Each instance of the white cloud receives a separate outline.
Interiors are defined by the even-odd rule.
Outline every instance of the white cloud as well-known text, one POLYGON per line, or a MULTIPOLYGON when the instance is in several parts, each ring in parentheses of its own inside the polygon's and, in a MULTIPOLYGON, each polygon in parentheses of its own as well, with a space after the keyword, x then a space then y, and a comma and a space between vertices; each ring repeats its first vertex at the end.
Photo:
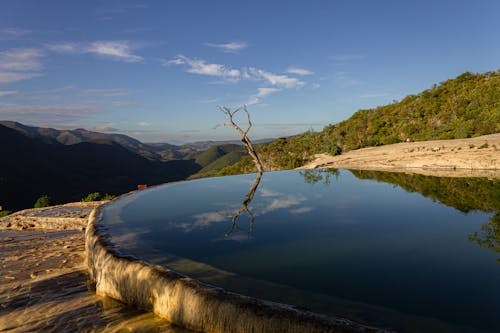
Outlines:
POLYGON ((63 42, 55 44, 50 44, 46 46, 48 50, 55 52, 64 53, 83 54, 88 53, 120 61, 129 62, 142 62, 144 58, 133 53, 134 47, 129 41, 97 41, 89 43, 83 43, 63 42))
POLYGON ((3 28, 1 29, 0 30, 0 40, 12 40, 17 39, 21 37, 30 33, 32 32, 29 30, 22 29, 18 28, 3 28))
POLYGON ((296 195, 294 196, 290 196, 286 198, 280 199, 273 199, 269 205, 262 210, 261 214, 269 213, 270 212, 275 210, 288 208, 299 205, 307 199, 304 196, 300 195, 296 195))
POLYGON ((61 53, 79 53, 83 52, 83 51, 82 47, 75 43, 69 42, 62 42, 60 43, 54 44, 50 44, 46 45, 46 48, 51 51, 61 53))
POLYGON ((292 209, 291 208, 290 213, 294 215, 298 215, 306 213, 311 211, 314 209, 311 207, 299 207, 301 208, 292 209))
POLYGON ((51 104, 47 105, 0 105, 0 118, 14 120, 21 122, 32 124, 62 124, 67 125, 71 123, 77 122, 92 115, 105 113, 107 110, 98 108, 94 105, 80 104, 51 104))
POLYGON ((147 127, 151 126, 151 123, 145 122, 146 121, 142 121, 137 124, 142 127, 147 127))
POLYGON ((262 88, 258 88, 258 92, 256 96, 257 97, 264 97, 275 93, 281 91, 281 89, 277 88, 272 88, 260 87, 262 88))
POLYGON ((40 59, 43 55, 42 50, 31 48, 20 48, 18 49, 11 49, 1 52, 0 53, 0 70, 9 71, 9 72, 16 71, 38 71, 42 69, 42 65, 40 59))
POLYGON ((0 97, 12 95, 14 95, 18 93, 18 91, 12 90, 3 90, 5 91, 0 90, 0 97))
POLYGON ((302 75, 311 75, 315 73, 311 71, 306 69, 295 67, 289 67, 287 70, 287 72, 291 74, 302 75))
POLYGON ((313 83, 311 86, 311 88, 315 90, 316 89, 318 89, 322 86, 318 83, 313 83))
POLYGON ((98 41, 90 44, 86 49, 87 52, 93 53, 98 55, 112 58, 117 60, 121 60, 127 62, 142 62, 144 59, 140 56, 132 54, 132 49, 129 42, 125 41, 98 41))
POLYGON ((246 104, 249 105, 254 105, 260 102, 262 98, 263 98, 270 95, 280 91, 282 90, 278 88, 266 87, 259 87, 258 90, 257 94, 250 96, 246 104))
POLYGON ((230 42, 228 43, 219 44, 211 43, 205 43, 205 45, 210 47, 217 48, 225 52, 231 53, 235 53, 249 46, 244 42, 230 42))
POLYGON ((43 76, 43 74, 39 73, 22 73, 4 72, 0 72, 0 84, 5 84, 14 82, 33 78, 43 76))
POLYGON ((293 78, 286 75, 280 75, 254 68, 249 68, 248 73, 258 79, 263 79, 267 81, 271 84, 277 86, 289 89, 294 88, 299 88, 304 86, 306 83, 296 78, 293 78))
POLYGON ((87 90, 82 90, 82 94, 95 96, 102 97, 112 97, 123 96, 127 96, 132 94, 132 91, 128 90, 120 89, 85 89, 87 90))
POLYGON ((115 132, 119 131, 119 130, 113 127, 109 126, 96 126, 92 128, 90 128, 91 131, 104 132, 110 133, 111 132, 115 132))
POLYGON ((180 55, 175 58, 167 62, 168 65, 181 65, 185 64, 189 66, 187 70, 188 73, 211 76, 217 77, 225 79, 229 81, 237 81, 241 78, 241 74, 240 70, 228 68, 221 64, 208 63, 203 60, 199 59, 192 59, 183 55, 180 55))

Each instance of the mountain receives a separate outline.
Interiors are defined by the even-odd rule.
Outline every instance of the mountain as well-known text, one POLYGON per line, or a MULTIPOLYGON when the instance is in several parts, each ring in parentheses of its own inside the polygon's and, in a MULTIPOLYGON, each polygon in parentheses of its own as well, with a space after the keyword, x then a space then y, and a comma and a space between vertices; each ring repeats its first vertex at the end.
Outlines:
POLYGON ((187 159, 192 159, 203 168, 189 178, 197 178, 210 176, 227 166, 231 165, 239 161, 243 156, 248 155, 244 147, 244 146, 236 144, 222 144, 220 145, 212 146, 201 152, 191 154, 185 157, 187 159))
POLYGON ((60 130, 49 128, 44 128, 28 126, 12 121, 0 121, 0 125, 10 128, 17 131, 30 138, 41 140, 47 143, 59 143, 65 145, 72 145, 85 142, 101 142, 106 141, 116 143, 129 150, 150 160, 155 160, 160 161, 165 159, 161 157, 161 152, 178 149, 180 147, 165 143, 155 146, 145 144, 131 137, 121 134, 112 134, 89 131, 84 129, 64 130, 60 130))
MULTIPOLYGON (((289 169, 299 167, 311 159, 314 154, 327 152, 333 155, 346 151, 365 147, 397 143, 408 140, 417 141, 462 138, 472 137, 500 132, 500 71, 478 74, 466 73, 437 85, 416 95, 409 95, 401 101, 384 106, 358 111, 348 119, 337 124, 328 125, 320 132, 308 132, 288 138, 281 138, 265 145, 260 145, 257 150, 267 170, 289 169)), ((244 157, 238 163, 222 170, 219 174, 232 174, 254 171, 252 159, 244 157)))
MULTIPOLYGON (((93 138, 94 142, 81 142, 70 145, 63 144, 53 137, 56 133, 65 131, 48 130, 43 132, 49 135, 43 135, 27 126, 16 124, 16 129, 0 125, 0 140, 2 159, 0 166, 0 205, 9 210, 16 210, 31 207, 39 196, 46 194, 53 198, 54 203, 60 203, 80 200, 86 194, 98 191, 102 193, 119 194, 136 189, 138 184, 157 184, 184 179, 202 168, 192 160, 181 160, 165 162, 153 161, 139 155, 112 140, 93 138), (26 131, 24 135, 19 129, 26 131)), ((79 132, 86 134, 84 130, 79 132)))

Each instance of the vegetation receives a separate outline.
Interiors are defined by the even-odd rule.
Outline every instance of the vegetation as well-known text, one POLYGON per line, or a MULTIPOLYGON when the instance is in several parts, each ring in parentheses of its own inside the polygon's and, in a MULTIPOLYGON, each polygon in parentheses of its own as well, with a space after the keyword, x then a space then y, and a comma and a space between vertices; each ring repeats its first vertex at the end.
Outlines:
POLYGON ((115 196, 113 195, 107 194, 107 193, 103 195, 99 192, 93 192, 82 198, 81 202, 91 202, 96 201, 111 200, 115 198, 115 196))
MULTIPOLYGON (((500 71, 480 74, 465 73, 454 79, 448 80, 417 95, 409 95, 399 102, 371 109, 357 111, 348 119, 337 124, 328 125, 320 132, 311 131, 295 136, 276 140, 266 145, 259 146, 257 150, 267 170, 291 169, 302 165, 311 159, 314 154, 326 152, 335 155, 347 151, 364 147, 398 143, 408 140, 414 141, 465 138, 500 132, 500 71)), ((249 172, 254 171, 248 159, 244 159, 234 165, 220 171, 220 175, 249 172)))
POLYGON ((36 201, 34 205, 34 208, 39 208, 48 207, 52 205, 52 199, 47 195, 41 195, 36 201))
POLYGON ((0 217, 4 217, 10 214, 12 212, 8 210, 2 210, 4 211, 0 211, 0 217))

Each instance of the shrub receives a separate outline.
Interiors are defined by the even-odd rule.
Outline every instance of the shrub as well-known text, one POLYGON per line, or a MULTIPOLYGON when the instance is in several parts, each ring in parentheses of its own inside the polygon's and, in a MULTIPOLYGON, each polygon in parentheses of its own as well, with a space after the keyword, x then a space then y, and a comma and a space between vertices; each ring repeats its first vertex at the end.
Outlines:
POLYGON ((98 192, 94 192, 87 195, 87 196, 81 199, 81 202, 89 202, 105 200, 111 200, 115 198, 115 196, 107 193, 103 195, 102 195, 98 192))
POLYGON ((86 202, 99 201, 99 199, 101 196, 102 195, 98 192, 94 192, 89 194, 80 200, 82 201, 80 202, 86 202))
POLYGON ((34 205, 34 208, 39 208, 48 207, 52 205, 52 199, 47 195, 41 195, 36 201, 34 205))
POLYGON ((327 151, 330 155, 334 156, 342 154, 342 148, 339 146, 335 144, 332 144, 328 146, 328 151, 327 151))
POLYGON ((5 211, 0 211, 0 217, 4 217, 10 214, 12 212, 8 210, 3 210, 5 211))

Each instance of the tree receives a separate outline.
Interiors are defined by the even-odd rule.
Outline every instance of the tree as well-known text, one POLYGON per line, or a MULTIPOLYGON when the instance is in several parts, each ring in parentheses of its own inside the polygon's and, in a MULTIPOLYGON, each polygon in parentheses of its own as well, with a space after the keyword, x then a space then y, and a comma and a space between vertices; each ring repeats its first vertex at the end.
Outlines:
POLYGON ((232 111, 227 107, 218 107, 221 111, 227 115, 229 119, 229 123, 225 123, 224 125, 229 125, 235 128, 241 135, 241 140, 245 146, 249 154, 252 158, 256 166, 259 173, 264 172, 263 167, 261 161, 250 140, 247 135, 252 126, 251 120, 250 119, 250 115, 247 109, 246 105, 242 107, 244 111, 247 115, 248 126, 246 130, 244 131, 234 122, 233 117, 237 112, 241 110, 241 108, 237 108, 236 110, 232 111))
POLYGON ((52 199, 47 195, 41 195, 36 201, 34 205, 34 208, 39 208, 48 207, 52 205, 52 199))

